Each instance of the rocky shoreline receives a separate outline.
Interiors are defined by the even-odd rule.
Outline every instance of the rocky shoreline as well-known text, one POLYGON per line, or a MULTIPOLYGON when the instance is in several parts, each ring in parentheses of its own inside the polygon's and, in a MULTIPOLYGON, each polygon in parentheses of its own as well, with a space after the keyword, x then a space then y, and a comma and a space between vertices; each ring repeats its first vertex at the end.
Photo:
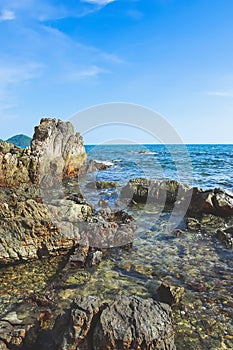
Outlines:
MULTIPOLYGON (((87 188, 100 190, 108 188, 119 188, 120 194, 119 209, 115 210, 109 208, 107 202, 99 203, 99 207, 95 208, 84 197, 78 185, 77 177, 85 172, 105 170, 107 165, 96 162, 88 162, 81 135, 75 133, 72 124, 52 119, 42 119, 40 125, 36 127, 30 149, 22 150, 5 142, 0 144, 0 263, 2 271, 8 266, 14 270, 14 264, 28 264, 28 272, 36 261, 45 265, 56 258, 54 270, 38 294, 34 291, 23 294, 12 290, 11 297, 1 310, 0 329, 0 350, 28 349, 91 349, 175 349, 175 333, 171 307, 179 307, 185 288, 161 283, 144 297, 135 294, 116 296, 106 300, 91 291, 85 296, 77 296, 77 292, 82 289, 99 264, 107 262, 109 253, 120 257, 122 250, 131 253, 137 227, 136 222, 130 210, 142 211, 148 206, 156 209, 162 207, 161 213, 170 213, 175 207, 177 213, 186 211, 181 227, 177 227, 172 233, 177 238, 189 232, 199 235, 211 234, 231 249, 233 245, 233 195, 219 189, 205 191, 201 189, 188 187, 174 180, 131 179, 122 189, 117 182, 98 181, 87 183, 87 188), (76 293, 69 292, 76 289, 76 293)), ((140 272, 135 271, 137 278, 147 278, 140 272)), ((128 268, 125 264, 124 268, 127 275, 128 268)), ((129 272, 134 273, 131 266, 129 272)))

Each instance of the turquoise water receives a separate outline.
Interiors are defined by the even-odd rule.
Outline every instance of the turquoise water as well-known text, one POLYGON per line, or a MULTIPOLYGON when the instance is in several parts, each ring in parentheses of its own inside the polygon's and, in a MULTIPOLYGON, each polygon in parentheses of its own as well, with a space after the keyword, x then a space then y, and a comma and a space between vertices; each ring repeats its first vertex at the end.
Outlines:
POLYGON ((184 183, 204 188, 209 188, 220 187, 227 190, 233 191, 233 145, 171 145, 167 146, 161 145, 131 145, 85 145, 89 159, 95 159, 103 161, 108 161, 113 163, 113 168, 105 171, 98 172, 97 177, 98 180, 106 180, 117 181, 124 185, 130 179, 136 177, 148 177, 156 179, 163 179, 165 178, 176 179, 184 183))

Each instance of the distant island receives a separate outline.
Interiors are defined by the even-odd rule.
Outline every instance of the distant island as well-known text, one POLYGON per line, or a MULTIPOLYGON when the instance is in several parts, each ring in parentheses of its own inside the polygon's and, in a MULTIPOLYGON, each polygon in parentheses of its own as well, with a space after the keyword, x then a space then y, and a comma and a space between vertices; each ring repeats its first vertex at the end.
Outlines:
POLYGON ((24 149, 25 148, 29 147, 31 142, 31 138, 25 135, 21 134, 17 135, 16 135, 8 139, 7 138, 7 143, 8 142, 14 145, 24 149))

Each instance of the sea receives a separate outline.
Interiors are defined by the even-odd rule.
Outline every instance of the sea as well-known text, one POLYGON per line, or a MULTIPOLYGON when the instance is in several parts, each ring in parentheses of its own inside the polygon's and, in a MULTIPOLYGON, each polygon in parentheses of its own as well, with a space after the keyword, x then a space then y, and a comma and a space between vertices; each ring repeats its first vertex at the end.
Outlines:
POLYGON ((233 191, 233 145, 223 144, 196 144, 184 145, 140 144, 119 144, 115 145, 107 144, 102 145, 85 145, 88 158, 105 162, 113 166, 105 171, 98 172, 97 176, 98 180, 117 181, 121 184, 124 184, 132 178, 139 177, 144 177, 156 179, 175 179, 181 182, 206 189, 213 188, 222 188, 229 191, 233 191))

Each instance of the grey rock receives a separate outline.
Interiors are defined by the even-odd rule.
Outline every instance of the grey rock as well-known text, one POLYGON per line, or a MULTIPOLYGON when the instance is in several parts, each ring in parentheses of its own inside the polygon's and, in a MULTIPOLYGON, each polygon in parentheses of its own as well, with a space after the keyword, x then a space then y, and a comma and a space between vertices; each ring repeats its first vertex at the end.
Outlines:
POLYGON ((145 299, 145 300, 135 296, 130 298, 122 296, 113 303, 106 306, 101 314, 93 333, 93 346, 95 350, 102 350, 107 349, 112 350, 141 349, 175 349, 174 338, 174 332, 171 319, 171 310, 169 306, 155 301, 151 299, 145 299))

